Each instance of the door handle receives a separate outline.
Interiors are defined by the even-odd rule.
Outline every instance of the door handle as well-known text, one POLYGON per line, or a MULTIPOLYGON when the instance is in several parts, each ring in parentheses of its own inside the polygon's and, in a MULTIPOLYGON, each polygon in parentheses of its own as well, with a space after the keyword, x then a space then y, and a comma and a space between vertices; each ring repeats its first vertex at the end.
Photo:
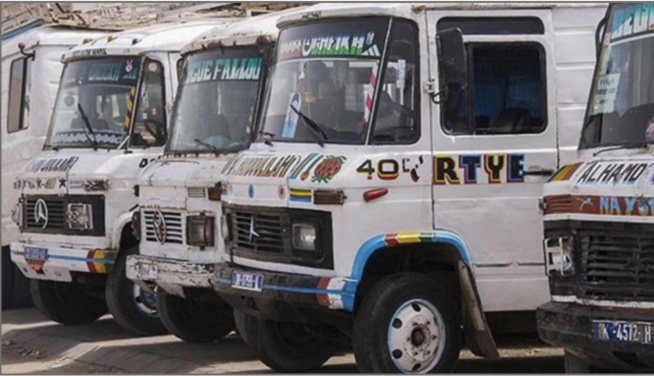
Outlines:
POLYGON ((524 171, 522 175, 529 176, 550 176, 554 174, 554 170, 550 169, 541 169, 537 170, 524 171))

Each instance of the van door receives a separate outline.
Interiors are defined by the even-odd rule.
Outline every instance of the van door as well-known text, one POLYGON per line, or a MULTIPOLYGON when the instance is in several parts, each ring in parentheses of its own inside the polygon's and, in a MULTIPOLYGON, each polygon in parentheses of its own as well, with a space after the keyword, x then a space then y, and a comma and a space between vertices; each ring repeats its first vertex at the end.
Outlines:
MULTIPOLYGON (((432 106, 432 124, 434 164, 433 206, 434 228, 452 231, 461 237, 470 251, 481 296, 486 310, 531 309, 548 298, 525 299, 515 296, 517 306, 509 307, 501 299, 484 302, 488 286, 479 280, 488 278, 498 282, 491 288, 506 292, 503 285, 514 286, 517 282, 516 275, 543 280, 541 241, 543 230, 538 204, 544 182, 556 171, 558 158, 556 117, 555 66, 553 55, 551 10, 506 10, 462 11, 433 11, 427 15, 430 32, 454 28, 461 28, 467 53, 468 88, 463 91, 450 90, 440 104, 432 106)), ((547 293, 546 284, 534 287, 547 293)), ((526 296, 534 295, 532 290, 526 296)))

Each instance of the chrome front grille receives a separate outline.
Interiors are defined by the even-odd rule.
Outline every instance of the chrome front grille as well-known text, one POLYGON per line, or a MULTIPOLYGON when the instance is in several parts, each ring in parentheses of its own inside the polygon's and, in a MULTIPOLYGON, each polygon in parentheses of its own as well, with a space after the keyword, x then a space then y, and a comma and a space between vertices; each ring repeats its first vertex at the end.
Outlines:
POLYGON ((165 211, 147 210, 142 210, 142 219, 144 227, 146 241, 162 243, 183 244, 184 242, 184 227, 181 213, 165 211), (159 218, 163 218, 163 226, 161 220, 157 220, 155 225, 155 217, 159 218))
POLYGON ((102 195, 26 195, 22 197, 22 216, 21 231, 32 233, 85 236, 105 236, 105 197, 102 195), (67 220, 68 215, 74 215, 76 214, 67 212, 72 204, 76 207, 80 205, 90 205, 89 211, 91 223, 87 228, 80 228, 70 224, 67 220))
POLYGON ((239 248, 257 252, 276 253, 284 253, 285 242, 288 237, 288 217, 285 218, 281 213, 259 213, 236 211, 231 214, 231 232, 234 238, 235 245, 239 248))
POLYGON ((61 198, 52 198, 42 199, 46 205, 45 207, 47 211, 47 220, 41 219, 37 221, 36 204, 39 199, 35 198, 25 198, 25 224, 27 228, 44 229, 63 229, 65 225, 65 201, 61 198))
POLYGON ((581 286, 578 296, 585 298, 620 300, 641 300, 654 301, 654 235, 640 232, 627 233, 587 231, 581 230, 579 238, 579 246, 581 258, 581 286))

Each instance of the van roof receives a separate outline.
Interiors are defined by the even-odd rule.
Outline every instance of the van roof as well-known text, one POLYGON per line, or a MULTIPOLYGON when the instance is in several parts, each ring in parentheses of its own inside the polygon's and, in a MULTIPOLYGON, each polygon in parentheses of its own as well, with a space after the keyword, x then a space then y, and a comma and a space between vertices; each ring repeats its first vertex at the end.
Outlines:
POLYGON ((102 55, 138 55, 145 52, 156 51, 180 51, 182 47, 197 36, 218 25, 233 22, 239 18, 217 18, 211 19, 163 23, 145 27, 132 29, 110 34, 106 37, 101 37, 74 48, 64 54, 63 61, 78 58, 92 56, 91 52, 102 50, 102 55))
POLYGON ((24 43, 26 50, 30 50, 37 46, 70 46, 71 48, 80 44, 86 39, 102 37, 107 35, 108 31, 85 29, 77 29, 66 26, 50 25, 42 25, 36 27, 27 29, 22 32, 2 41, 2 57, 4 58, 19 53, 18 43, 24 43))
POLYGON ((261 15, 240 20, 236 22, 226 25, 220 25, 213 28, 207 32, 201 35, 182 49, 182 54, 190 53, 202 49, 206 49, 216 45, 250 45, 256 43, 258 38, 263 37, 270 41, 276 41, 278 34, 277 21, 285 15, 295 12, 299 9, 307 7, 298 7, 261 15))
POLYGON ((437 3, 320 3, 291 13, 281 18, 277 24, 280 28, 292 23, 307 21, 314 19, 341 17, 382 16, 393 16, 407 18, 414 18, 417 12, 430 9, 460 9, 464 10, 479 9, 542 9, 576 7, 594 7, 607 6, 607 3, 565 3, 527 2, 481 3, 439 2, 437 3))

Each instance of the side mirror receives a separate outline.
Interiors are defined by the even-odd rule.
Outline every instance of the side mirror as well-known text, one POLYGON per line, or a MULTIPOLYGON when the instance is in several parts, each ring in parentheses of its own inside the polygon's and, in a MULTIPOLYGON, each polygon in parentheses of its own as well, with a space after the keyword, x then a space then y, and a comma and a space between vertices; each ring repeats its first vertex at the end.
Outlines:
POLYGON ((441 93, 434 94, 434 97, 441 96, 439 102, 445 101, 452 90, 465 90, 468 81, 467 58, 461 30, 458 28, 452 28, 439 31, 436 38, 440 71, 441 93))

